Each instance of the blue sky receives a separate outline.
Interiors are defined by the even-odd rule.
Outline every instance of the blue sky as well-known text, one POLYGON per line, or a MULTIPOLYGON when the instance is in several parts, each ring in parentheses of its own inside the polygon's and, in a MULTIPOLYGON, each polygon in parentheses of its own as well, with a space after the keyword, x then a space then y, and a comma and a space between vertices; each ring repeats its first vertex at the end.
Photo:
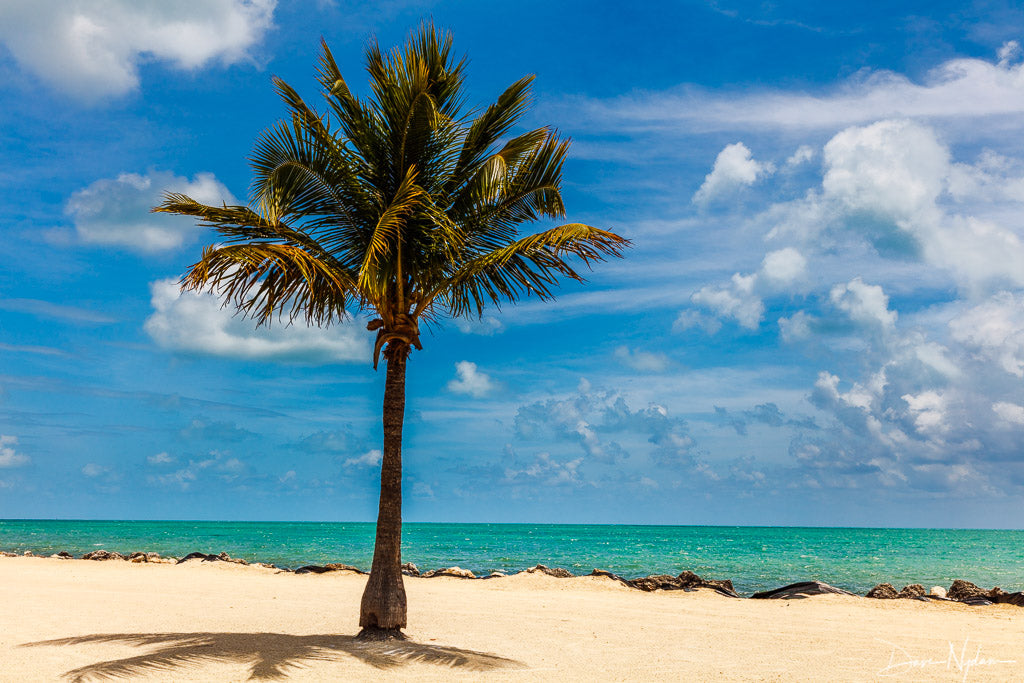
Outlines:
POLYGON ((722 2, 624 3, 317 2, 247 1, 11 0, 0 5, 0 224, 8 255, 0 275, 0 517, 372 520, 375 514, 383 375, 370 367, 370 336, 359 322, 323 330, 278 325, 258 331, 207 296, 179 293, 174 282, 212 237, 184 219, 147 213, 164 191, 184 191, 206 201, 246 201, 251 144, 283 112, 269 81, 277 74, 314 100, 316 43, 326 37, 349 84, 365 93, 361 51, 372 36, 390 47, 426 17, 454 32, 457 50, 470 56, 470 102, 485 105, 522 74, 536 73, 535 105, 524 126, 552 125, 574 140, 563 187, 570 219, 616 230, 635 242, 625 259, 597 267, 586 286, 565 286, 555 304, 533 301, 433 328, 410 360, 405 458, 406 518, 413 521, 509 521, 1021 527, 1024 504, 1024 51, 1024 12, 1013 2, 762 3, 722 2))

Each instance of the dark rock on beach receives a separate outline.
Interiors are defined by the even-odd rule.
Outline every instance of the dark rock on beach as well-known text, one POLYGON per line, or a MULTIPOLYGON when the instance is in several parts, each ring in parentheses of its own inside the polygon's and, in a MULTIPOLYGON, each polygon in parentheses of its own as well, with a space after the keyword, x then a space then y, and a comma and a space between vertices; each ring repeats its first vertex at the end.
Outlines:
POLYGON ((990 599, 997 604, 1009 604, 1021 607, 1024 607, 1024 592, 1007 593, 999 591, 1001 592, 991 596, 990 599))
POLYGON ((921 584, 912 584, 906 586, 899 592, 898 597, 901 598, 919 598, 925 596, 926 592, 924 588, 921 584))
POLYGON ((994 602, 984 595, 968 595, 958 600, 958 602, 972 606, 986 606, 994 604, 994 602))
POLYGON ((0 551, 0 556, 7 557, 17 557, 17 554, 15 553, 4 551, 0 551))
POLYGON ((950 588, 947 592, 947 597, 952 600, 964 602, 968 599, 978 597, 987 598, 987 592, 972 582, 960 579, 954 580, 950 588))
POLYGON ((412 576, 416 577, 420 576, 420 572, 417 566, 411 562, 407 562, 402 565, 402 573, 408 576, 412 576))
POLYGON ((900 597, 892 584, 888 583, 883 583, 877 585, 866 594, 866 597, 877 599, 895 599, 900 597))
POLYGON ((157 553, 153 552, 133 552, 127 558, 130 562, 137 563, 159 562, 164 559, 157 553))
POLYGON ((117 552, 112 552, 104 550, 96 550, 83 555, 81 559, 102 561, 109 560, 126 560, 127 558, 123 555, 117 552))
POLYGON ((193 559, 200 559, 203 561, 220 561, 234 563, 244 565, 249 565, 247 561, 241 558, 231 558, 225 551, 217 555, 198 552, 192 552, 178 560, 175 564, 180 564, 193 559))
POLYGON ((541 564, 539 564, 534 567, 526 569, 525 572, 530 573, 542 573, 557 578, 571 578, 575 575, 563 568, 550 568, 541 564))
POLYGON ((310 573, 319 574, 337 571, 348 571, 360 574, 366 574, 362 570, 350 565, 338 563, 330 563, 324 566, 312 565, 307 565, 294 570, 294 574, 305 574, 310 573))
POLYGON ((774 590, 755 593, 751 597, 755 599, 800 599, 816 595, 834 594, 845 595, 855 595, 850 592, 819 581, 808 581, 791 584, 774 590))
POLYGON ((637 578, 626 582, 633 587, 648 592, 656 590, 679 590, 683 588, 678 578, 668 575, 649 575, 651 576, 637 578))
POLYGON ((610 578, 630 587, 633 587, 630 581, 628 581, 620 576, 609 571, 595 568, 591 572, 590 576, 601 576, 610 578))
POLYGON ((725 580, 703 579, 691 571, 687 570, 675 577, 668 575, 652 575, 624 582, 633 587, 644 591, 663 590, 693 590, 699 588, 708 588, 728 597, 740 597, 735 591, 731 580, 725 580))

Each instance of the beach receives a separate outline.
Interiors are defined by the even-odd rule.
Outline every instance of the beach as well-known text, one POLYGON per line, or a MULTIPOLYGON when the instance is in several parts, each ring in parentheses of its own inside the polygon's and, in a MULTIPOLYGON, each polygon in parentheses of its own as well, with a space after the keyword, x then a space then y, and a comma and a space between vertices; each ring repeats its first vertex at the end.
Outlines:
POLYGON ((1016 680, 1024 676, 1024 611, 1013 605, 968 606, 962 604, 825 595, 796 600, 729 599, 710 590, 640 592, 605 577, 556 578, 535 572, 488 580, 406 577, 409 613, 408 642, 379 644, 356 642, 358 604, 366 576, 348 572, 298 575, 269 568, 194 560, 180 565, 0 556, 0 657, 3 680, 103 680, 122 677, 147 680, 496 680, 874 680, 1016 680))

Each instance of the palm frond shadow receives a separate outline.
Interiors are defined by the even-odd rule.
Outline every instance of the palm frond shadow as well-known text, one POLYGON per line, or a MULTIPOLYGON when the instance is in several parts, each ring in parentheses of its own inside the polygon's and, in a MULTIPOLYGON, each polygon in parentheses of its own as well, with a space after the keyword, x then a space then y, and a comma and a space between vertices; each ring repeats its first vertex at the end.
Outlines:
POLYGON ((333 660, 350 655, 379 670, 420 662, 478 671, 511 666, 523 666, 520 662, 497 655, 452 647, 423 644, 410 641, 362 641, 348 635, 295 635, 276 633, 228 633, 200 632, 196 633, 143 633, 97 634, 26 643, 21 647, 56 646, 105 643, 132 645, 139 647, 158 646, 147 653, 125 658, 99 662, 68 671, 63 675, 74 683, 132 677, 205 663, 237 662, 251 664, 250 681, 283 678, 289 669, 301 668, 305 662, 333 660))

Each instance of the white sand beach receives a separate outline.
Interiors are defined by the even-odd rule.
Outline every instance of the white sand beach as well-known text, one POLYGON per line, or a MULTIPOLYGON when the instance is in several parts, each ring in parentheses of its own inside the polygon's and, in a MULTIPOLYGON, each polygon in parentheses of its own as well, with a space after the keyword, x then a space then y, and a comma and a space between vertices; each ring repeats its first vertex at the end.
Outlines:
POLYGON ((1004 681, 1024 678, 1024 609, 1009 605, 981 607, 911 600, 880 600, 834 595, 795 600, 730 599, 708 590, 643 593, 599 576, 560 579, 540 574, 521 574, 501 579, 407 578, 410 642, 381 644, 353 641, 364 576, 343 572, 297 575, 259 567, 196 561, 180 565, 0 557, 0 679, 21 681, 129 679, 231 681, 271 679, 308 680, 799 680, 1004 681))

